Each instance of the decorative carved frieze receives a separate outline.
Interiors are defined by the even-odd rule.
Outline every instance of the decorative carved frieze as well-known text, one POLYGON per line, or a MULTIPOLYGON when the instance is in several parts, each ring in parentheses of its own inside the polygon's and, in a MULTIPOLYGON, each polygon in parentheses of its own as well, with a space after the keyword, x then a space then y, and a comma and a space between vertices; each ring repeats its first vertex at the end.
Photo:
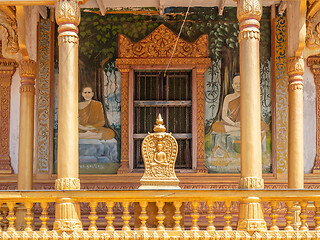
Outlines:
POLYGON ((190 57, 196 58, 208 57, 208 35, 203 35, 198 38, 194 43, 190 43, 180 39, 177 42, 177 36, 169 29, 165 25, 161 25, 152 32, 152 33, 142 40, 134 44, 130 39, 123 35, 119 33, 119 58, 170 58, 174 49, 176 42, 177 44, 172 58, 183 57, 191 58, 190 57))
POLYGON ((51 34, 53 25, 51 18, 43 19, 41 18, 39 21, 39 32, 38 55, 38 72, 36 96, 36 109, 37 113, 36 134, 36 151, 37 171, 43 173, 49 173, 50 157, 52 153, 52 146, 50 146, 52 136, 51 135, 51 130, 52 126, 50 126, 51 121, 53 113, 53 110, 51 109, 52 101, 51 95, 52 89, 52 84, 50 80, 52 76, 51 61, 51 45, 52 41, 51 34))
POLYGON ((263 189, 264 187, 264 180, 262 178, 252 177, 245 177, 240 179, 239 186, 240 189, 263 189))
POLYGON ((197 98, 196 96, 197 102, 196 101, 197 107, 197 159, 197 172, 200 173, 207 173, 207 169, 205 166, 205 143, 204 139, 205 133, 204 123, 205 99, 205 93, 204 95, 205 88, 204 84, 205 80, 205 76, 204 76, 206 69, 206 67, 199 67, 196 69, 197 85, 197 98))
POLYGON ((55 189, 60 190, 75 190, 80 189, 80 179, 78 178, 73 178, 69 177, 71 178, 60 178, 56 179, 55 184, 55 189))
POLYGON ((17 66, 17 63, 13 60, 4 59, 0 59, 0 129, 1 133, 0 138, 0 173, 12 173, 11 161, 10 157, 9 148, 10 124, 10 103, 11 99, 10 95, 11 91, 11 78, 14 73, 17 66))

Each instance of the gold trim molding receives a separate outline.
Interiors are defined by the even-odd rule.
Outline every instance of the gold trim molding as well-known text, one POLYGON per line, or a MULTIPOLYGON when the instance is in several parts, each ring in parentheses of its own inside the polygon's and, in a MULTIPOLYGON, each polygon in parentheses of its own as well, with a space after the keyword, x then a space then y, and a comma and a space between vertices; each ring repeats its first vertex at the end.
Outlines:
POLYGON ((122 86, 121 91, 121 166, 118 171, 118 174, 129 173, 129 83, 129 78, 130 72, 137 66, 144 67, 147 69, 155 69, 160 66, 164 67, 170 62, 170 67, 178 68, 182 67, 196 70, 196 80, 197 85, 196 96, 196 103, 197 108, 196 112, 197 154, 197 172, 201 172, 206 173, 204 157, 204 73, 207 68, 211 64, 211 60, 208 56, 208 35, 201 35, 196 41, 192 43, 179 39, 177 42, 177 35, 164 25, 162 24, 146 37, 137 43, 134 43, 124 35, 119 34, 119 58, 115 61, 121 73, 122 86), (170 60, 176 41, 178 44, 171 60, 170 60))

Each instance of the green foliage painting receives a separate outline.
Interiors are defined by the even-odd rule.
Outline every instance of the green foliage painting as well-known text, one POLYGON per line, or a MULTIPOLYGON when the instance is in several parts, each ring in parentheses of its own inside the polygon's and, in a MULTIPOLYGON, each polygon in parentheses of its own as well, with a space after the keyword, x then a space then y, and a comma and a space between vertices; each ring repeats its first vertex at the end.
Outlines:
MULTIPOLYGON (((148 35, 161 24, 165 25, 175 33, 178 34, 184 19, 187 8, 173 8, 166 8, 163 16, 151 14, 107 14, 103 16, 99 15, 98 9, 83 9, 81 13, 81 22, 79 26, 80 43, 79 48, 79 99, 81 99, 81 89, 88 86, 93 89, 95 101, 102 102, 106 121, 105 127, 115 130, 113 143, 117 145, 117 157, 111 161, 113 165, 112 170, 96 171, 94 166, 88 173, 115 173, 120 161, 120 141, 121 137, 120 114, 120 96, 121 76, 114 64, 118 54, 118 34, 123 34, 135 42, 139 41, 148 35)), ((240 167, 239 160, 238 139, 228 139, 228 134, 220 135, 212 130, 215 122, 221 121, 224 98, 233 91, 232 80, 239 72, 239 46, 238 42, 239 26, 236 15, 236 8, 225 8, 223 15, 219 17, 217 8, 191 8, 185 24, 181 33, 181 38, 192 43, 201 35, 208 34, 209 38, 209 56, 212 60, 212 64, 208 69, 205 80, 205 98, 206 102, 205 111, 205 126, 206 130, 205 141, 206 166, 210 172, 239 172, 240 167), (218 157, 231 156, 224 167, 215 166, 214 156, 215 150, 218 157), (231 160, 232 164, 228 165, 231 160)), ((262 120, 270 127, 271 121, 271 37, 270 8, 265 8, 260 22, 261 26, 260 55, 262 120)), ((271 130, 265 134, 267 140, 264 146, 266 153, 264 164, 264 172, 271 172, 271 130)), ((56 63, 58 58, 58 49, 56 45, 56 63)))

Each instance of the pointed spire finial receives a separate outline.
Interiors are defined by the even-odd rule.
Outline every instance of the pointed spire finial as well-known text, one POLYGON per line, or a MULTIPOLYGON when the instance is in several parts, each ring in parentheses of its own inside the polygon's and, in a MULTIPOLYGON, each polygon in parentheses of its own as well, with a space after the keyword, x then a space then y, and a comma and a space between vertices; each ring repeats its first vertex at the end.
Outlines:
POLYGON ((165 126, 163 124, 163 120, 161 114, 159 114, 156 120, 156 124, 158 124, 154 126, 154 132, 165 132, 166 130, 165 126))

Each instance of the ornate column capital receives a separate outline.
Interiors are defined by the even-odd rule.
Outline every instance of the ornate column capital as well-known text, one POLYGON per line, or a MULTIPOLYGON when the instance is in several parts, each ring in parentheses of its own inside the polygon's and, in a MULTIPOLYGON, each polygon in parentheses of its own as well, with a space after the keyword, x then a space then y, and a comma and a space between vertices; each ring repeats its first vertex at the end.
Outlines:
POLYGON ((201 64, 200 66, 200 64, 196 66, 196 73, 199 74, 205 74, 205 73, 207 70, 209 66, 207 65, 205 65, 201 64))
POLYGON ((20 93, 26 92, 30 92, 34 94, 35 89, 34 88, 35 80, 37 72, 37 66, 35 61, 31 60, 21 60, 19 63, 19 73, 21 80, 20 93))
POLYGON ((21 78, 30 78, 35 79, 37 71, 37 66, 35 61, 31 60, 21 60, 19 63, 19 74, 21 78))
POLYGON ((55 7, 56 5, 55 15, 56 21, 59 26, 63 24, 70 24, 78 26, 80 22, 80 9, 79 5, 80 1, 78 0, 56 0, 55 7))
POLYGON ((129 73, 130 69, 130 66, 128 65, 121 65, 119 66, 118 67, 119 70, 122 74, 129 73))
POLYGON ((293 56, 295 57, 291 57, 287 58, 287 73, 289 77, 288 81, 289 81, 288 91, 290 92, 298 90, 301 91, 303 91, 303 76, 302 76, 304 72, 304 61, 303 57, 293 56))
MULTIPOLYGON (((293 57, 288 57, 287 60, 287 73, 290 77, 296 75, 303 75, 304 71, 304 61, 303 57, 295 56, 293 57)), ((302 79, 301 80, 302 82, 302 79)))
POLYGON ((237 17, 241 25, 241 21, 253 19, 257 21, 258 21, 261 19, 262 13, 262 0, 238 0, 237 3, 238 4, 237 9, 237 17))
POLYGON ((5 79, 9 79, 11 83, 11 78, 15 71, 17 66, 17 64, 15 60, 7 59, 0 59, 0 83, 4 83, 5 79))

